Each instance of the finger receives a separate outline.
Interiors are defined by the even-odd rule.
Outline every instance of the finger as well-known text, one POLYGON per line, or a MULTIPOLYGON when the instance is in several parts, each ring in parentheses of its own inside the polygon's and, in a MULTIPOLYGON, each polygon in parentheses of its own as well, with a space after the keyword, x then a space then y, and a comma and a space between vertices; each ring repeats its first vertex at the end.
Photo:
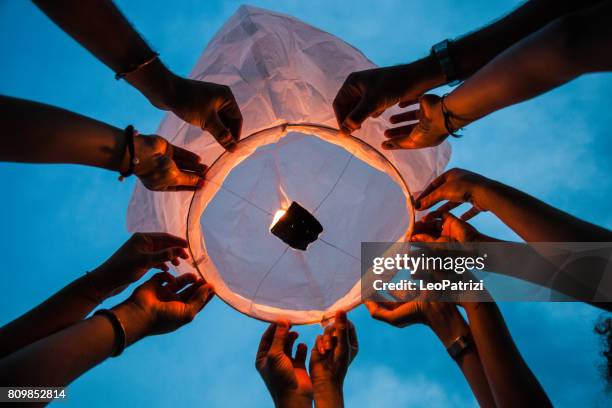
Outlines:
POLYGON ((471 208, 459 217, 459 219, 463 221, 467 221, 479 214, 481 211, 481 210, 474 206, 471 208))
POLYGON ((446 182, 448 176, 448 172, 445 172, 437 177, 420 193, 415 202, 415 208, 417 208, 418 210, 419 201, 421 198, 427 195, 432 191, 442 185, 446 182))
POLYGON ((183 290, 178 294, 179 296, 179 300, 180 300, 186 303, 191 296, 193 296, 193 295, 198 288, 206 283, 203 279, 199 278, 196 278, 196 281, 191 285, 183 290))
POLYGON ((160 250, 172 247, 178 247, 187 248, 188 244, 185 239, 168 233, 162 232, 156 233, 144 233, 150 240, 153 245, 153 250, 160 250))
POLYGON ((398 105, 401 108, 406 108, 412 105, 414 105, 416 109, 417 108, 419 107, 419 100, 417 99, 407 99, 399 102, 398 105))
POLYGON ((232 97, 228 104, 222 108, 219 113, 219 116, 221 120, 230 131, 232 137, 235 142, 237 142, 240 140, 243 121, 243 118, 238 105, 234 98, 233 94, 232 97))
POLYGON ((276 328, 276 324, 272 323, 267 328, 263 334, 259 344, 257 352, 257 356, 264 355, 268 352, 271 346, 276 328))
POLYGON ((384 131, 384 136, 390 139, 388 142, 398 142, 394 139, 404 138, 410 135, 413 130, 417 125, 417 123, 411 124, 394 128, 389 128, 384 131))
POLYGON ((437 219, 428 219, 427 216, 422 219, 418 221, 414 224, 413 231, 412 230, 413 235, 419 234, 438 235, 441 229, 441 221, 437 219))
POLYGON ((365 94, 359 101, 353 110, 348 114, 346 118, 343 122, 341 126, 342 128, 351 130, 351 132, 361 128, 361 124, 376 110, 368 97, 365 94))
POLYGON ((336 355, 344 355, 348 350, 349 345, 348 342, 348 326, 346 312, 344 311, 337 311, 335 316, 334 323, 335 330, 336 336, 338 340, 336 351, 336 355))
POLYGON ((380 110, 372 112, 370 116, 374 118, 377 118, 381 116, 385 111, 385 109, 381 109, 383 110, 380 110))
POLYGON ((200 181, 194 186, 171 186, 159 191, 170 192, 194 191, 198 190, 203 183, 202 180, 204 179, 200 179, 200 181))
POLYGON ((188 298, 186 303, 191 307, 192 311, 196 314, 203 309, 206 304, 211 300, 214 295, 214 291, 212 285, 208 284, 203 284, 197 288, 193 294, 188 298))
POLYGON ((289 331, 289 323, 286 321, 282 321, 277 323, 272 344, 270 348, 270 352, 275 354, 279 354, 283 353, 285 345, 289 331))
POLYGON ((428 234, 422 233, 418 234, 416 234, 411 236, 410 241, 413 242, 435 242, 436 238, 433 236, 428 234))
POLYGON ((299 335, 297 332, 291 331, 290 331, 288 335, 287 340, 285 344, 284 351, 287 356, 291 356, 292 355, 293 347, 294 344, 299 335))
POLYGON ((306 344, 302 343, 300 343, 297 347, 294 361, 294 365, 298 368, 305 368, 305 363, 308 349, 306 344))
POLYGON ((175 278, 171 273, 167 272, 163 271, 165 272, 160 272, 152 276, 147 283, 152 283, 157 285, 160 286, 165 283, 169 283, 170 285, 173 281, 174 283, 175 278))
POLYGON ((447 201, 457 202, 459 201, 457 195, 450 192, 445 184, 431 191, 428 195, 419 198, 415 204, 415 208, 419 210, 425 210, 430 208, 442 201, 447 201))
POLYGON ((418 114, 419 116, 419 111, 417 110, 410 110, 412 111, 408 111, 393 115, 388 119, 391 124, 395 124, 403 122, 412 121, 418 121, 419 119, 418 114))
POLYGON ((371 315, 374 319, 386 322, 396 326, 400 324, 403 326, 411 324, 417 321, 416 310, 413 302, 408 302, 400 305, 396 308, 392 310, 388 310, 377 303, 367 301, 366 306, 371 315))
POLYGON ((184 170, 190 171, 195 173, 199 176, 203 176, 207 169, 207 166, 201 163, 201 159, 198 155, 180 147, 174 146, 173 153, 173 159, 179 169, 184 170))
POLYGON ((463 204, 464 203, 458 202, 454 202, 450 201, 446 203, 437 208, 434 212, 436 213, 446 213, 463 204))
POLYGON ((141 179, 146 179, 155 176, 155 179, 149 181, 150 185, 147 185, 148 188, 157 191, 177 191, 177 187, 189 187, 193 190, 198 184, 200 178, 197 174, 190 172, 182 172, 170 155, 160 155, 154 159, 156 168, 150 174, 142 176, 141 179))
POLYGON ((318 334, 315 340, 315 344, 312 351, 314 353, 315 353, 322 355, 326 353, 325 348, 323 342, 323 336, 318 334))
POLYGON ((322 342, 323 350, 326 352, 332 349, 333 348, 333 344, 332 337, 334 331, 334 327, 332 323, 326 327, 325 328, 322 337, 322 342))
POLYGON ((154 265, 153 264, 152 268, 158 269, 165 272, 169 271, 169 268, 167 264, 163 263, 159 263, 154 265))
POLYGON ((175 259, 180 257, 182 258, 186 256, 186 251, 182 248, 175 247, 153 252, 148 254, 149 260, 149 265, 155 265, 160 263, 164 263, 175 259))
POLYGON ((180 291, 183 289, 188 285, 193 283, 197 281, 197 278, 195 274, 191 273, 187 273, 177 276, 170 288, 175 293, 180 291))
POLYGON ((199 155, 179 146, 172 145, 172 156, 175 161, 179 161, 183 163, 191 163, 193 164, 201 162, 201 158, 199 155))
POLYGON ((357 337, 355 325, 350 321, 348 321, 349 326, 348 335, 348 339, 349 347, 351 348, 353 357, 356 355, 359 348, 358 337, 357 337))
POLYGON ((381 144, 381 148, 384 150, 396 150, 403 149, 407 150, 414 149, 420 149, 429 146, 424 146, 420 143, 416 142, 415 141, 411 133, 411 135, 404 137, 399 137, 386 141, 381 144))
MULTIPOLYGON (((195 190, 198 186, 199 183, 202 178, 198 175, 194 173, 182 171, 179 170, 177 173, 174 181, 170 188, 174 188, 174 191, 188 191, 195 190)), ((171 189, 166 189, 169 191, 171 189)))
POLYGON ((352 74, 347 77, 337 93, 332 103, 332 105, 338 125, 342 131, 342 124, 357 102, 360 97, 360 91, 353 83, 352 74))
POLYGON ((205 123, 204 125, 204 129, 211 133, 214 138, 225 148, 231 144, 235 143, 235 142, 230 131, 224 124, 221 119, 216 112, 213 112, 205 123))

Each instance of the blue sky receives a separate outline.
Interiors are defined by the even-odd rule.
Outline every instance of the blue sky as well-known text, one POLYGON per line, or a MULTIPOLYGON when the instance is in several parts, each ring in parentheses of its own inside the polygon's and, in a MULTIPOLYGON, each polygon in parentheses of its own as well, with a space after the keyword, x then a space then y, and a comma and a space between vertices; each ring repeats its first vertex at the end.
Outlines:
MULTIPOLYGON (((451 166, 463 167, 518 187, 573 214, 611 229, 612 175, 609 96, 612 92, 612 74, 590 75, 532 101, 501 111, 469 127, 463 140, 454 140, 451 166)), ((8 256, 4 259, 5 289, 0 299, 0 325, 11 320, 109 256, 126 239, 125 214, 134 179, 118 184, 116 174, 83 167, 0 164, 0 179, 4 184, 0 209, 5 218, 0 244, 8 256)), ((269 397, 254 368, 254 354, 265 325, 232 310, 217 299, 190 325, 170 335, 149 338, 130 348, 121 358, 107 361, 82 377, 69 388, 71 406, 169 406, 270 406, 269 397)), ((131 123, 144 133, 154 132, 163 115, 127 84, 115 81, 111 72, 57 28, 29 2, 0 0, 0 93, 51 103, 122 127, 131 123)), ((471 31, 517 6, 515 1, 466 1, 459 4, 450 0, 332 2, 331 1, 257 1, 251 4, 296 16, 353 44, 380 66, 405 62, 426 54, 432 43, 471 31)), ((345 387, 349 406, 383 406, 386 402, 401 406, 471 406, 476 404, 462 375, 426 326, 396 329, 371 320, 363 307, 349 314, 358 327, 361 351, 349 372, 345 387)), ((602 381, 597 370, 599 346, 591 328, 600 311, 582 304, 523 304, 501 304, 508 324, 522 353, 556 406, 603 405, 602 381)), ((162 0, 120 0, 120 7, 175 72, 187 74, 210 38, 241 3, 233 1, 162 0)), ((510 232, 486 213, 474 222, 483 232, 503 238, 514 238, 510 232)), ((319 327, 299 328, 303 341, 310 345, 319 327)))

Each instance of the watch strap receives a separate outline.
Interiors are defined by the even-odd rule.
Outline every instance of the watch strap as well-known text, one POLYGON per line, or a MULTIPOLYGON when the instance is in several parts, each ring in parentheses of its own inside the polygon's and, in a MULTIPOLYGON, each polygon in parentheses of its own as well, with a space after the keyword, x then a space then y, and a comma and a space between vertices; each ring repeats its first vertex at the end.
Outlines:
POLYGON ((473 338, 469 335, 463 335, 457 337, 447 348, 448 353, 454 360, 458 360, 465 352, 467 350, 473 346, 473 338))
POLYGON ((441 70, 444 75, 448 85, 454 86, 460 83, 457 70, 450 51, 450 47, 451 41, 447 39, 433 45, 431 49, 431 54, 436 57, 440 65, 441 70))

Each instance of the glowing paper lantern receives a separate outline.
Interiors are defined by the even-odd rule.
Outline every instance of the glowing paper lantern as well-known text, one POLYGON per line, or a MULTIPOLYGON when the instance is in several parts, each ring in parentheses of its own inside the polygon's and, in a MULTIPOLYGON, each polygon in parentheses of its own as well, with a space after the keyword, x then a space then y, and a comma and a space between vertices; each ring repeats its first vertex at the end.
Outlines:
POLYGON ((197 272, 213 284, 219 297, 236 309, 253 317, 265 320, 289 319, 293 324, 322 322, 339 309, 348 310, 360 303, 360 247, 362 241, 403 241, 410 232, 414 218, 410 192, 417 193, 443 170, 451 154, 448 145, 414 151, 380 152, 376 149, 384 139, 385 119, 394 112, 386 112, 381 119, 369 119, 355 137, 340 136, 337 131, 331 102, 349 72, 375 67, 359 51, 335 37, 291 17, 251 7, 241 7, 211 40, 190 77, 230 85, 244 115, 243 139, 234 153, 224 153, 211 136, 171 115, 162 122, 159 133, 173 142, 200 154, 210 167, 204 187, 195 193, 152 193, 137 185, 128 213, 128 223, 131 230, 148 231, 160 230, 188 237, 192 259, 179 267, 179 272, 197 272))

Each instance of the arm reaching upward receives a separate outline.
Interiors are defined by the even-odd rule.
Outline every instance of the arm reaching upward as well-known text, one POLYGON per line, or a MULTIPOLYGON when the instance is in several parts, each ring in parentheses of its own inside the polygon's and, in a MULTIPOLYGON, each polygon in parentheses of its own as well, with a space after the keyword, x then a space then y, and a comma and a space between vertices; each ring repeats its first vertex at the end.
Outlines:
POLYGON ((510 47, 483 67, 443 99, 435 95, 425 95, 420 100, 420 109, 395 115, 390 118, 391 123, 395 124, 418 119, 417 123, 405 124, 388 130, 384 133, 390 140, 382 144, 385 149, 412 149, 438 145, 452 132, 497 110, 530 99, 570 81, 586 73, 612 70, 612 54, 602 51, 609 49, 612 42, 612 28, 609 23, 609 16, 612 12, 612 1, 606 0, 592 7, 559 18, 510 47))
MULTIPOLYGON (((82 321, 41 339, 5 357, 0 360, 0 383, 9 386, 29 386, 33 384, 48 386, 66 386, 81 375, 118 351, 116 347, 117 332, 108 316, 95 315, 89 319, 82 321)), ((112 309, 112 312, 120 322, 125 333, 125 345, 128 346, 147 336, 171 332, 192 320, 211 298, 213 294, 212 288, 189 274, 175 278, 167 272, 161 272, 137 288, 129 299, 112 309)))
POLYGON ((239 108, 229 87, 222 85, 182 78, 174 74, 157 58, 157 54, 151 49, 111 0, 34 0, 35 4, 53 21, 100 60, 118 74, 122 74, 127 81, 135 87, 156 107, 173 112, 183 120, 210 132, 220 144, 229 150, 233 149, 240 137, 242 118, 239 108))
POLYGON ((0 359, 30 344, 70 326, 84 318, 105 299, 122 291, 125 287, 141 278, 150 268, 154 267, 167 271, 166 261, 178 266, 179 259, 188 257, 185 250, 187 243, 184 239, 164 233, 136 233, 128 241, 105 262, 96 269, 77 279, 42 303, 15 320, 0 328, 0 359))
MULTIPOLYGON (((123 130, 99 121, 62 109, 44 104, 6 96, 0 96, 0 121, 5 132, 0 139, 0 160, 5 161, 33 163, 65 163, 89 165, 119 172, 128 170, 130 157, 126 144, 126 136, 123 130)), ((160 191, 195 190, 206 168, 196 154, 171 144, 159 136, 135 135, 134 140, 134 156, 138 159, 133 168, 134 173, 148 189, 160 191)))
MULTIPOLYGON (((338 92, 333 104, 334 109, 340 129, 345 133, 351 133, 360 128, 362 123, 369 117, 376 117, 389 107, 398 103, 402 108, 413 103, 426 91, 446 84, 447 80, 441 70, 440 64, 434 56, 430 55, 411 63, 356 72, 349 75, 338 92)), ((449 51, 456 67, 458 79, 467 78, 509 47, 561 16, 586 8, 602 0, 530 0, 506 16, 482 28, 453 41, 449 51)), ((413 117, 401 121, 417 119, 413 117)))
POLYGON ((473 338, 479 352, 480 358, 497 406, 502 407, 529 406, 552 407, 551 403, 540 384, 522 357, 512 338, 510 333, 496 304, 491 302, 489 303, 467 303, 463 305, 466 310, 473 338))

